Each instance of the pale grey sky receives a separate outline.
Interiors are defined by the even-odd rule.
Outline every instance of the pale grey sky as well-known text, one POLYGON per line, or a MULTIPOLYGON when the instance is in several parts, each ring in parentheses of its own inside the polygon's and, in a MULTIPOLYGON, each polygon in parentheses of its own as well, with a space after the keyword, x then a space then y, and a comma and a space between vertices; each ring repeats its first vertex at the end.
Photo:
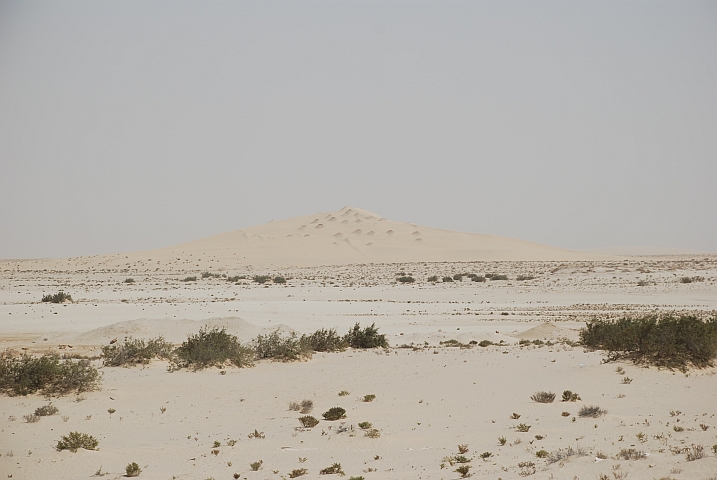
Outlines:
POLYGON ((227 1, 0 1, 0 258, 68 256, 155 248, 283 218, 357 205, 392 219, 448 229, 503 235, 574 249, 644 244, 717 252, 717 2, 670 1, 460 2, 362 1, 283 2, 227 1))

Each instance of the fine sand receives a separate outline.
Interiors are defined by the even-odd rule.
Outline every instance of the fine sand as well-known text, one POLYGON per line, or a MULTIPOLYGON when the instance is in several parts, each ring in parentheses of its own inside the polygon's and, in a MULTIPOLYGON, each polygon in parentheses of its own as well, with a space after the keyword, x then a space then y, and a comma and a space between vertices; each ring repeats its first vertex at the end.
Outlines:
MULTIPOLYGON (((527 243, 519 258, 475 257, 448 262, 417 256, 414 246, 390 263, 348 261, 316 265, 317 252, 305 251, 311 261, 233 262, 221 252, 222 235, 181 246, 193 262, 164 263, 157 250, 150 255, 128 254, 127 264, 98 263, 98 258, 0 262, 0 349, 16 353, 49 353, 96 356, 101 346, 126 337, 147 338, 162 335, 176 345, 204 325, 224 327, 245 342, 275 329, 302 334, 324 327, 344 333, 355 323, 376 324, 387 337, 391 348, 319 354, 304 362, 282 363, 261 360, 253 367, 167 372, 167 362, 157 361, 144 368, 102 367, 102 390, 52 399, 60 413, 28 424, 22 418, 49 401, 41 396, 0 397, 0 476, 15 479, 80 479, 102 473, 104 478, 123 478, 125 464, 138 462, 142 479, 280 479, 303 467, 309 472, 301 478, 319 478, 320 470, 339 462, 348 479, 456 479, 458 445, 467 445, 471 478, 600 479, 708 479, 717 475, 717 458, 711 449, 717 442, 717 394, 715 368, 683 372, 637 367, 628 363, 603 363, 604 354, 573 345, 580 329, 588 319, 658 311, 717 311, 717 257, 711 255, 660 257, 592 257, 527 243), (90 434, 99 439, 99 451, 57 452, 53 445, 72 430, 90 434), (311 399, 319 425, 303 430, 288 403, 311 399), (462 273, 505 273, 509 280, 474 282, 467 278, 446 283, 427 280, 462 273), (70 292, 74 303, 40 303, 43 293, 70 292), (554 462, 536 455, 541 449, 552 455, 570 448, 584 454, 554 462), (320 414, 335 406, 347 409, 345 420, 325 422, 320 414), (554 403, 538 404, 529 397, 540 389, 558 393, 554 403), (597 418, 579 418, 579 409, 594 404, 609 412, 597 418), (684 449, 702 445, 707 457, 688 462, 684 449), (620 450, 632 448, 647 455, 638 461, 619 458, 620 450), (498 345, 464 348, 440 343, 450 340, 466 344, 488 340, 498 345), (253 275, 283 276, 285 284, 252 282, 253 275), (370 422, 381 436, 369 439, 358 422, 370 422), (560 402, 564 389, 579 393, 580 402, 560 402), (208 245, 215 245, 215 256, 193 256, 208 245), (413 275, 415 284, 397 283, 399 275, 413 275), (249 463, 262 461, 259 471, 252 471, 249 463), (248 277, 230 282, 220 275, 248 277), (527 432, 517 431, 520 423, 531 426, 527 432), (377 396, 372 402, 361 401, 369 393, 377 396), (249 438, 255 430, 264 438, 249 438), (218 275, 202 278, 203 271, 218 275)), ((361 219, 362 236, 387 220, 367 219, 369 212, 346 208, 347 214, 289 220, 312 229, 313 218, 328 226, 361 219)), ((424 244, 431 242, 432 229, 419 228, 424 244)), ((472 238, 474 255, 485 238, 454 234, 472 238)), ((269 250, 289 241, 274 238, 269 250)), ((391 256, 386 245, 376 258, 391 256)), ((262 248, 248 249, 257 260, 262 248)), ((395 235, 411 236, 392 225, 395 235)))

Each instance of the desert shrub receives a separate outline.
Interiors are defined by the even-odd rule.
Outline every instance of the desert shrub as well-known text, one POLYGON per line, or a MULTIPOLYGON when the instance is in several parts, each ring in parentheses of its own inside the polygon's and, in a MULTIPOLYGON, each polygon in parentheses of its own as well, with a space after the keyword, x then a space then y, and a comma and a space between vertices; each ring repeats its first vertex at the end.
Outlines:
POLYGON ((438 277, 434 275, 435 276, 429 276, 427 280, 428 282, 432 282, 434 283, 438 281, 438 277))
POLYGON ((244 275, 237 275, 235 276, 229 276, 227 279, 228 282, 235 283, 239 281, 240 280, 248 278, 244 275))
POLYGON ((375 327, 375 322, 369 327, 361 328, 357 322, 351 330, 345 335, 344 340, 349 347, 356 348, 365 348, 388 347, 388 343, 385 335, 378 334, 379 328, 375 327))
POLYGON ((691 277, 687 276, 683 277, 681 277, 679 281, 681 282, 679 283, 692 283, 693 281, 693 279, 691 277))
POLYGON ((333 407, 321 415, 327 420, 332 421, 341 419, 345 418, 346 410, 340 407, 333 407))
POLYGON ((469 449, 467 444, 459 444, 457 447, 459 454, 464 454, 468 453, 469 449))
POLYGON ((135 282, 136 281, 132 278, 126 278, 124 281, 124 283, 129 284, 134 284, 135 282))
POLYGON ((455 456, 454 455, 453 459, 455 463, 468 463, 472 460, 464 455, 460 454, 455 456))
POLYGON ((580 395, 569 390, 565 390, 562 395, 562 401, 565 402, 574 402, 582 399, 578 396, 580 395))
POLYGON ((365 395, 362 400, 364 402, 372 402, 376 397, 376 395, 372 394, 367 394, 369 395, 365 395))
POLYGON ((461 475, 461 478, 466 478, 470 476, 469 470, 470 472, 471 465, 467 465, 465 464, 460 466, 454 471, 461 475))
POLYGON ((125 468, 127 478, 128 477, 135 477, 139 476, 142 471, 138 464, 135 462, 133 462, 128 464, 125 468))
POLYGON ((265 439, 265 433, 263 432, 259 432, 256 428, 253 433, 252 431, 249 435, 248 433, 248 438, 253 439, 265 439))
POLYGON ((320 470, 319 474, 321 475, 325 475, 336 474, 343 476, 344 474, 340 463, 335 463, 330 466, 320 470))
POLYGON ((300 413, 305 414, 310 413, 313 408, 314 405, 312 400, 308 399, 303 399, 300 405, 301 405, 300 413))
POLYGON ((561 416, 565 417, 570 416, 570 413, 566 411, 562 411, 564 412, 561 412, 561 416))
POLYGON ((299 421, 304 428, 312 428, 316 426, 319 422, 319 420, 312 416, 308 415, 304 416, 298 418, 299 421))
POLYGON ((42 302, 51 303, 58 303, 71 302, 73 301, 71 295, 67 294, 63 291, 59 291, 59 292, 53 295, 48 294, 43 296, 41 300, 42 302))
POLYGON ((618 458, 625 460, 638 460, 643 459, 647 457, 646 453, 632 448, 627 449, 623 448, 618 454, 618 458))
POLYGON ((528 432, 531 427, 531 426, 524 423, 521 423, 516 426, 516 427, 518 431, 524 433, 528 432))
POLYGON ((478 343, 478 345, 481 347, 485 347, 489 346, 493 344, 494 343, 488 340, 483 340, 478 343))
POLYGON ((510 417, 511 419, 516 420, 520 418, 521 416, 520 414, 513 412, 510 417))
POLYGON ((456 281, 462 281, 464 275, 462 274, 456 274, 451 278, 456 281))
POLYGON ((296 478, 300 476, 302 476, 308 473, 308 471, 305 467, 300 469, 295 469, 287 475, 291 478, 296 478))
POLYGON ((352 476, 347 480, 365 480, 365 477, 361 476, 352 476))
POLYGON ((584 417, 595 418, 599 417, 608 413, 607 410, 602 409, 597 406, 592 405, 590 406, 583 406, 579 411, 577 416, 584 417))
POLYGON ((359 422, 358 425, 362 430, 366 430, 371 428, 372 426, 373 425, 369 422, 365 421, 366 422, 359 422))
POLYGON ((508 280, 508 279, 507 275, 494 273, 487 273, 489 274, 485 274, 485 277, 491 280, 508 280))
POLYGON ((616 320, 590 320, 580 332, 582 343, 589 348, 608 350, 608 362, 627 357, 637 363, 651 364, 672 368, 684 369, 688 366, 705 367, 712 365, 717 354, 717 315, 705 320, 690 314, 649 314, 639 317, 626 317, 616 320))
POLYGON ((374 428, 370 428, 372 429, 367 429, 364 434, 364 436, 370 438, 375 439, 380 437, 380 431, 374 428))
POLYGON ((299 411, 301 408, 300 404, 297 402, 293 402, 293 401, 289 403, 289 410, 294 411, 299 411))
POLYGON ((258 359, 271 359, 286 362, 299 360, 310 356, 311 352, 300 340, 294 332, 287 336, 282 336, 277 329, 269 334, 265 335, 258 335, 253 341, 252 345, 258 359))
POLYGON ((254 351, 240 343, 236 336, 227 333, 225 328, 214 327, 210 330, 203 326, 197 334, 189 335, 188 339, 180 346, 175 349, 171 358, 170 370, 177 370, 183 368, 190 368, 195 371, 214 366, 220 367, 227 363, 234 364, 237 368, 253 366, 252 360, 254 356, 254 351))
POLYGON ((550 464, 558 462, 569 459, 573 457, 578 457, 587 456, 589 452, 578 446, 574 449, 569 447, 552 452, 547 456, 547 463, 550 464))
POLYGON ((344 350, 346 348, 347 344, 344 338, 339 335, 335 329, 324 329, 322 328, 309 335, 302 335, 300 341, 304 348, 318 352, 331 352, 344 350))
POLYGON ((537 277, 530 275, 518 275, 516 278, 517 281, 527 281, 535 279, 537 277))
POLYGON ((34 414, 29 414, 27 415, 23 415, 23 420, 27 423, 36 423, 40 421, 41 417, 41 416, 34 414))
POLYGON ((107 345, 102 347, 103 364, 106 366, 131 366, 150 363, 151 359, 158 358, 169 359, 173 348, 162 336, 147 340, 141 339, 125 338, 123 343, 118 343, 107 345))
POLYGON ((693 461, 707 457, 703 445, 693 445, 686 451, 686 461, 693 461))
POLYGON ((250 467, 252 471, 258 471, 261 467, 264 461, 260 460, 255 462, 250 463, 250 467))
POLYGON ((284 277, 280 276, 277 276, 273 278, 273 283, 278 284, 284 284, 286 283, 286 279, 284 277))
POLYGON ((197 277, 195 276, 188 276, 181 280, 183 282, 193 282, 197 281, 197 277))
POLYGON ((545 450, 540 450, 535 453, 536 457, 541 458, 547 458, 549 454, 550 453, 545 450))
POLYGON ((556 394, 552 392, 539 391, 532 395, 531 398, 534 401, 538 403, 551 403, 554 401, 556 394))
POLYGON ((414 283, 415 281, 415 279, 411 276, 401 276, 397 278, 397 281, 401 283, 414 283))
POLYGON ((482 276, 475 275, 471 277, 471 280, 475 282, 479 282, 481 283, 486 282, 486 277, 482 276))
POLYGON ((450 283, 454 281, 452 277, 448 276, 444 276, 442 279, 443 282, 446 283, 450 283))
POLYGON ((88 450, 95 450, 99 443, 96 438, 90 435, 78 432, 71 432, 66 436, 62 436, 55 447, 57 451, 68 450, 75 452, 81 448, 88 450))
POLYGON ((96 368, 92 366, 89 360, 83 359, 76 361, 67 359, 62 361, 55 355, 44 355, 40 357, 35 357, 25 354, 18 357, 13 357, 7 352, 3 352, 0 356, 0 393, 12 396, 17 395, 26 395, 38 392, 46 396, 58 396, 68 394, 73 391, 79 393, 97 389, 100 382, 100 375, 96 368))
POLYGON ((260 284, 263 284, 271 280, 271 277, 266 275, 256 275, 253 277, 253 281, 260 284))
POLYGON ((507 441, 506 437, 502 436, 498 438, 498 441, 499 445, 503 446, 505 445, 507 441))
POLYGON ((51 404, 49 404, 37 408, 34 413, 35 415, 39 417, 44 416, 49 416, 57 414, 59 412, 58 408, 51 404))
POLYGON ((648 286, 650 283, 646 280, 639 280, 637 283, 638 286, 648 286))

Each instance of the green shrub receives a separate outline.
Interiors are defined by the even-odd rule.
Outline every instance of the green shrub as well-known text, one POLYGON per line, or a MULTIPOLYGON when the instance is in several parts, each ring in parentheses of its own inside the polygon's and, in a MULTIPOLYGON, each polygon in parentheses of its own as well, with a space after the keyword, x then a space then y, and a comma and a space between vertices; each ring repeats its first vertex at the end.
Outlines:
POLYGON ((385 335, 378 335, 378 329, 374 323, 369 327, 363 328, 362 330, 358 322, 351 328, 344 338, 347 345, 353 348, 363 348, 388 347, 388 343, 386 339, 385 335))
POLYGON ((350 395, 350 392, 346 391, 347 390, 343 390, 338 393, 338 396, 346 396, 350 395))
POLYGON ((471 461, 471 459, 461 454, 462 455, 457 455, 454 457, 454 461, 457 463, 467 463, 471 461))
POLYGON ((481 347, 486 347, 494 344, 492 342, 488 340, 483 340, 477 344, 481 347))
POLYGON ((462 274, 456 274, 451 278, 456 281, 462 281, 464 275, 462 274))
POLYGON ((647 457, 647 453, 631 448, 628 449, 622 448, 618 454, 618 458, 625 460, 638 460, 643 459, 647 457))
POLYGON ((127 478, 128 477, 135 477, 139 476, 142 471, 138 464, 135 462, 133 462, 128 464, 125 468, 127 478))
POLYGON ((565 390, 562 395, 562 401, 565 402, 574 402, 582 399, 578 396, 580 395, 569 390, 565 390))
POLYGON ((531 425, 528 425, 524 423, 521 423, 516 426, 516 427, 519 432, 524 433, 528 432, 531 427, 531 425))
POLYGON ((215 366, 220 367, 228 363, 240 368, 253 366, 254 351, 250 348, 241 345, 236 336, 227 333, 225 328, 214 327, 210 331, 205 326, 196 334, 190 335, 184 343, 174 350, 171 358, 170 371, 185 368, 191 368, 195 371, 205 368, 215 366))
POLYGON ((344 474, 340 463, 334 463, 334 464, 321 470, 320 470, 319 474, 321 475, 325 475, 336 474, 343 476, 344 474))
POLYGON ((415 279, 413 277, 409 276, 401 276, 397 278, 397 281, 401 283, 414 283, 415 281, 415 279))
POLYGON ((535 453, 536 457, 541 458, 547 458, 549 454, 549 452, 545 450, 540 450, 535 453))
POLYGON ((444 276, 442 279, 443 282, 446 283, 450 283, 454 281, 452 277, 448 276, 444 276))
POLYGON ((306 349, 318 352, 326 352, 341 351, 346 348, 347 344, 344 338, 339 335, 335 329, 331 329, 327 330, 322 328, 309 335, 302 335, 300 342, 306 349))
POLYGON ((690 277, 686 276, 687 277, 681 277, 679 281, 681 282, 679 283, 692 283, 693 281, 694 280, 690 277))
POLYGON ((321 415, 328 421, 333 421, 345 418, 346 410, 340 407, 333 407, 321 415))
POLYGON ((470 471, 471 466, 469 465, 464 464, 457 468, 455 471, 461 475, 461 478, 466 478, 470 476, 469 469, 470 471))
POLYGON ((319 422, 319 420, 312 416, 308 415, 304 416, 298 418, 299 421, 303 428, 312 428, 316 426, 319 422))
POLYGON ((89 360, 83 359, 76 361, 67 359, 62 362, 57 355, 44 355, 40 357, 33 357, 27 354, 17 357, 12 357, 7 351, 0 355, 0 393, 12 396, 17 395, 26 395, 38 392, 46 396, 58 396, 68 394, 74 391, 78 393, 97 389, 100 382, 100 375, 96 368, 92 366, 89 360))
POLYGON ((227 278, 227 281, 230 282, 235 283, 239 281, 240 280, 248 278, 244 275, 238 275, 236 276, 231 276, 227 278))
POLYGON ((250 463, 250 467, 252 471, 258 471, 261 467, 263 463, 263 460, 261 460, 254 462, 250 463))
POLYGON ((124 366, 145 365, 155 358, 169 359, 173 349, 172 345, 164 340, 161 336, 156 338, 147 340, 141 339, 134 339, 130 337, 124 339, 123 343, 118 343, 107 345, 102 347, 103 364, 106 366, 124 366))
POLYGON ((136 281, 132 278, 126 278, 124 281, 124 283, 129 284, 134 284, 135 282, 136 281))
POLYGON ((428 282, 432 282, 434 283, 438 281, 438 277, 434 275, 435 276, 429 276, 427 280, 428 282))
POLYGON ((365 422, 359 422, 358 425, 362 430, 366 430, 371 428, 372 426, 373 425, 369 422, 365 422))
POLYGON ((252 345, 257 359, 271 359, 286 362, 299 360, 303 358, 311 356, 311 351, 308 346, 302 343, 293 331, 289 336, 282 336, 277 329, 269 334, 265 335, 258 335, 253 341, 252 345))
POLYGON ((305 414, 306 414, 312 411, 314 405, 312 400, 308 399, 303 399, 300 405, 300 413, 305 414))
POLYGON ((584 406, 578 411, 578 416, 583 417, 597 418, 608 413, 607 410, 602 409, 597 406, 584 406))
POLYGON ((188 276, 181 280, 183 282, 193 282, 197 281, 197 277, 195 276, 188 276))
POLYGON ((376 397, 377 396, 373 394, 369 394, 364 396, 362 401, 365 402, 372 402, 376 397))
POLYGON ((33 414, 39 417, 44 416, 51 416, 56 414, 59 412, 58 408, 51 404, 49 404, 37 408, 33 414))
POLYGON ((256 275, 253 277, 253 281, 260 284, 263 284, 271 280, 271 277, 267 275, 256 275))
POLYGON ((564 449, 559 449, 556 451, 550 453, 547 458, 547 463, 550 464, 570 459, 570 458, 577 457, 587 456, 588 452, 584 449, 582 447, 578 446, 574 449, 570 446, 564 449))
POLYGON ((308 473, 308 471, 305 467, 300 469, 295 469, 287 475, 291 478, 296 478, 300 476, 302 476, 308 473))
POLYGON ((63 291, 59 291, 59 292, 53 295, 47 294, 49 295, 43 295, 41 302, 58 303, 73 302, 71 295, 67 294, 63 291))
POLYGON ((636 363, 651 364, 671 368, 685 369, 690 365, 701 368, 712 366, 717 355, 717 316, 703 320, 692 314, 649 314, 639 317, 627 317, 616 320, 596 320, 588 322, 580 332, 580 337, 583 344, 590 348, 608 350, 607 362, 623 358, 628 358, 636 363))
POLYGON ((380 438, 380 431, 374 428, 370 429, 369 429, 364 432, 364 436, 370 438, 375 439, 380 438))
POLYGON ((88 450, 95 450, 99 443, 96 438, 90 435, 78 432, 71 432, 66 436, 62 436, 55 447, 57 451, 68 450, 75 452, 81 448, 88 450))
POLYGON ((485 277, 491 280, 508 280, 508 276, 503 274, 489 273, 491 274, 485 274, 485 277))
POLYGON ((286 279, 284 277, 280 276, 277 276, 273 278, 273 283, 278 284, 284 284, 286 283, 286 279))

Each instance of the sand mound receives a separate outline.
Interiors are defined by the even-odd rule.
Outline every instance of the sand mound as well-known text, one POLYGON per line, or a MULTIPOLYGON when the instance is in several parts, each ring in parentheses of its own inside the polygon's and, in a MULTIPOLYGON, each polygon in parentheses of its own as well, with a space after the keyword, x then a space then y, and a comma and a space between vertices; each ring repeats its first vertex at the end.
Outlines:
POLYGON ((204 325, 210 328, 217 327, 225 327, 227 332, 238 337, 243 342, 247 342, 259 334, 266 333, 277 328, 284 332, 292 331, 287 327, 282 325, 268 329, 251 324, 238 317, 217 317, 204 320, 179 319, 174 318, 152 319, 145 318, 119 322, 65 338, 66 343, 81 345, 94 345, 107 344, 114 339, 122 340, 126 337, 143 338, 153 338, 161 335, 169 342, 177 344, 186 340, 189 334, 197 333, 204 325))
POLYGON ((579 336, 578 331, 569 328, 559 327, 552 323, 547 322, 516 335, 514 336, 521 340, 534 340, 538 339, 545 340, 554 340, 562 338, 566 338, 572 340, 577 340, 579 336))

